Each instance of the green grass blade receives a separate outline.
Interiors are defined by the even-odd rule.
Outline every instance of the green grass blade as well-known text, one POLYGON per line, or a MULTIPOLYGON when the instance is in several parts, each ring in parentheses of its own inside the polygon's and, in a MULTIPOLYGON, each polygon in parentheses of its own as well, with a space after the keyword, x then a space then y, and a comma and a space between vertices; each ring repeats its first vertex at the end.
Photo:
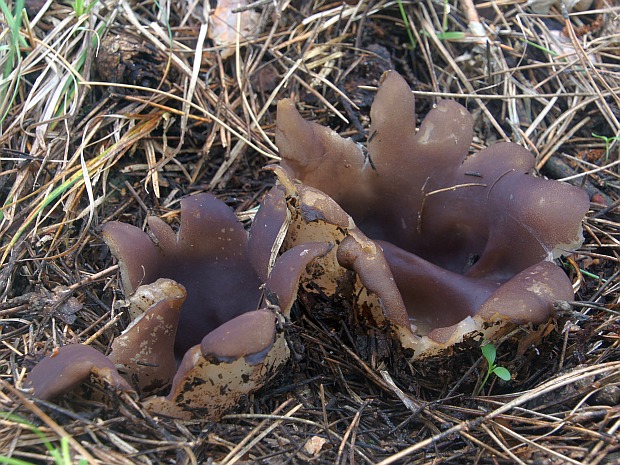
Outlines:
POLYGON ((0 456, 0 464, 13 465, 36 465, 32 462, 30 462, 19 459, 12 458, 1 455, 0 456))

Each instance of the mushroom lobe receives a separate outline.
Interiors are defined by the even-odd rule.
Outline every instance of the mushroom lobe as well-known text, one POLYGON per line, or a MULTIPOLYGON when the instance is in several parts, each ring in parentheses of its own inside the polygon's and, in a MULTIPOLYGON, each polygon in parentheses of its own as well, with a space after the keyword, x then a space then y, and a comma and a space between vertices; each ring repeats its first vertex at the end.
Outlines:
POLYGON ((241 315, 219 327, 204 338, 201 344, 194 347, 186 353, 173 380, 170 392, 166 397, 151 397, 146 400, 146 407, 153 412, 179 418, 191 418, 195 416, 210 418, 218 418, 225 411, 238 403, 241 396, 254 391, 268 379, 274 375, 276 370, 288 357, 288 350, 282 333, 276 332, 276 315, 269 309, 261 309, 241 315))
POLYGON ((136 387, 143 394, 153 394, 169 386, 176 371, 176 360, 174 354, 174 345, 181 308, 186 298, 186 291, 184 287, 172 280, 161 278, 154 283, 141 286, 128 299, 130 304, 129 311, 134 315, 134 319, 121 335, 114 339, 109 357, 116 367, 130 379, 135 380, 136 387))
POLYGON ((93 376, 99 379, 112 388, 123 391, 133 391, 132 387, 117 371, 113 363, 104 355, 92 347, 81 344, 71 344, 56 349, 50 354, 45 356, 33 369, 28 375, 24 383, 25 389, 32 389, 32 394, 38 398, 45 400, 53 399, 72 390, 93 376))

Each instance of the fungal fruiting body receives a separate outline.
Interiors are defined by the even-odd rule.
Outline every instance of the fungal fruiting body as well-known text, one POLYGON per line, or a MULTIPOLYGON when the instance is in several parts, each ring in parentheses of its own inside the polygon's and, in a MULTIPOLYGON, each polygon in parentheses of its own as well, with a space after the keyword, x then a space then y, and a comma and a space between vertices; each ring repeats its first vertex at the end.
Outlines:
MULTIPOLYGON (((417 128, 413 94, 402 77, 394 72, 387 72, 371 107, 371 123, 367 147, 363 147, 329 129, 303 119, 290 99, 278 103, 276 140, 282 159, 279 177, 293 190, 302 191, 309 187, 327 197, 351 217, 350 226, 339 240, 334 253, 341 265, 356 271, 360 280, 370 283, 373 279, 368 267, 378 268, 376 261, 386 262, 406 312, 407 325, 402 314, 391 322, 399 331, 403 344, 420 356, 460 341, 465 333, 480 332, 488 336, 504 323, 539 323, 548 319, 555 300, 573 300, 573 291, 569 278, 552 260, 575 249, 582 243, 581 222, 589 207, 589 198, 583 190, 567 184, 533 176, 534 156, 515 143, 500 143, 468 156, 473 133, 473 120, 465 108, 453 101, 441 100, 417 128), (366 254, 371 248, 354 238, 362 234, 381 252, 371 261, 366 254)), ((288 231, 313 227, 308 223, 326 220, 316 211, 314 220, 300 213, 301 223, 288 231)), ((392 281, 384 280, 389 290, 373 280, 374 292, 393 294, 392 281)), ((291 235, 284 244, 295 245, 299 241, 291 235)), ((295 208, 309 208, 303 202, 295 208)))
POLYGON ((114 340, 108 357, 85 345, 76 344, 59 348, 36 365, 26 379, 25 385, 38 397, 48 399, 67 392, 93 375, 114 388, 139 391, 148 410, 179 418, 198 417, 216 419, 227 409, 237 404, 241 397, 258 389, 289 356, 278 321, 287 318, 296 296, 300 276, 311 261, 327 252, 329 245, 323 241, 292 249, 278 257, 274 233, 286 227, 286 211, 273 208, 262 213, 249 235, 227 205, 208 193, 182 199, 180 227, 176 235, 168 224, 155 217, 149 218, 149 226, 154 239, 135 226, 114 222, 104 225, 103 236, 120 265, 122 282, 133 321, 123 333, 114 340), (262 284, 269 297, 261 306, 262 284))
POLYGON ((228 206, 208 193, 182 199, 179 232, 155 216, 148 219, 151 236, 134 226, 112 221, 103 228, 103 237, 120 264, 121 279, 133 322, 113 343, 108 357, 80 343, 59 348, 36 365, 24 383, 36 396, 47 399, 63 394, 93 375, 118 390, 138 390, 150 411, 180 418, 198 417, 216 419, 243 396, 259 388, 288 358, 288 349, 279 322, 287 318, 300 289, 349 300, 350 307, 361 316, 390 329, 415 358, 437 353, 469 336, 491 337, 505 324, 541 323, 550 317, 554 301, 574 298, 570 279, 552 260, 575 249, 582 242, 581 223, 590 203, 585 192, 573 186, 532 176, 534 156, 516 144, 500 143, 468 156, 472 133, 472 117, 460 104, 441 100, 416 129, 413 95, 402 77, 392 71, 385 75, 372 107, 369 137, 366 149, 326 128, 303 120, 290 99, 278 102, 276 141, 282 157, 281 166, 272 166, 279 183, 266 194, 248 234, 228 206))

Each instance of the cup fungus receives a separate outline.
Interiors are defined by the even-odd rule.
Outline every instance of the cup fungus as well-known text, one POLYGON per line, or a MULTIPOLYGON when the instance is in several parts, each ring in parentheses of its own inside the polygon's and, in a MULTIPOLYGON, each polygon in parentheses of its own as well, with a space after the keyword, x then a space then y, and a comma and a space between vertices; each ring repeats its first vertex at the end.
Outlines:
POLYGON ((468 157, 473 117, 460 105, 449 100, 439 102, 416 129, 413 94, 398 73, 387 73, 372 105, 370 135, 366 149, 320 125, 303 120, 290 99, 278 102, 276 141, 282 157, 281 166, 271 167, 280 181, 265 197, 248 234, 228 206, 207 193, 182 199, 180 228, 176 234, 162 219, 152 217, 147 221, 153 238, 135 226, 114 222, 104 225, 103 236, 120 265, 122 283, 134 322, 113 342, 109 358, 84 344, 62 347, 36 365, 24 383, 40 398, 54 398, 94 375, 116 389, 138 389, 149 410, 179 418, 217 418, 246 394, 260 387, 289 356, 279 320, 288 317, 299 287, 349 299, 360 316, 391 328, 404 346, 418 357, 434 354, 474 334, 490 337, 505 324, 543 323, 551 314, 553 301, 573 299, 571 282, 553 260, 581 245, 581 221, 590 205, 586 193, 576 187, 531 176, 534 160, 531 154, 514 143, 496 144, 468 157), (167 396, 159 395, 171 385, 167 396))
POLYGON ((240 397, 259 388, 288 357, 288 349, 278 323, 279 319, 288 317, 297 293, 300 276, 311 261, 328 252, 330 245, 324 242, 306 244, 292 248, 277 258, 276 233, 287 226, 287 211, 275 208, 271 195, 265 199, 273 205, 257 216, 249 236, 230 208, 210 194, 203 194, 181 200, 181 224, 177 234, 161 219, 153 217, 147 221, 155 240, 137 227, 117 222, 106 223, 103 230, 104 239, 119 262, 123 287, 128 299, 132 323, 113 343, 108 357, 87 346, 78 344, 62 347, 36 364, 24 383, 37 397, 49 399, 69 391, 93 375, 112 387, 126 390, 132 386, 145 398, 144 405, 151 411, 179 418, 201 417, 215 419, 239 401, 240 397), (269 297, 260 309, 262 283, 269 297), (183 358, 177 367, 178 354, 183 358), (168 395, 160 396, 167 388, 168 395))
MULTIPOLYGON (((473 133, 473 119, 463 106, 453 101, 441 100, 417 128, 413 94, 400 74, 387 72, 371 107, 371 124, 366 148, 326 128, 303 119, 290 99, 278 102, 276 141, 283 162, 277 172, 282 184, 288 186, 289 196, 299 196, 297 222, 284 247, 299 244, 300 230, 317 228, 314 221, 331 230, 325 238, 338 244, 334 253, 340 265, 356 271, 369 293, 377 295, 384 317, 397 328, 404 346, 414 349, 416 357, 436 351, 461 340, 465 334, 480 331, 488 337, 504 323, 539 323, 550 318, 553 301, 573 299, 571 281, 552 260, 577 248, 582 242, 581 222, 590 204, 585 191, 564 183, 533 177, 534 156, 515 143, 499 143, 468 156, 473 133), (335 221, 334 209, 339 205, 343 210, 335 221), (345 211, 352 217, 348 223, 342 216, 345 211), (396 297, 394 283, 400 291, 396 297)), ((315 231, 311 240, 320 240, 315 231)))

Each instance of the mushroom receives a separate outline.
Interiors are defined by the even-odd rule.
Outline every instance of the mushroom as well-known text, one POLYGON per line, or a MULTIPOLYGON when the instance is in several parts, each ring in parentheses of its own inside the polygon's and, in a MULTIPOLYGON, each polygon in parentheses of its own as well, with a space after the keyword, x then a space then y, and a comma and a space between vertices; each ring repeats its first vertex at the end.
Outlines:
POLYGON ((149 217, 148 224, 154 239, 135 226, 118 222, 110 222, 104 225, 102 233, 104 239, 119 262, 123 287, 126 295, 131 295, 140 284, 148 284, 161 277, 172 279, 182 284, 187 289, 187 298, 179 324, 178 332, 182 337, 177 338, 175 345, 176 356, 180 359, 187 350, 200 342, 204 335, 229 320, 247 311, 256 309, 261 295, 260 286, 262 282, 248 260, 248 234, 233 212, 226 204, 210 194, 202 194, 181 199, 180 226, 176 235, 168 224, 158 217, 149 217))
POLYGON ((273 231, 279 231, 287 226, 287 217, 275 207, 282 204, 280 196, 270 195, 265 199, 267 206, 253 226, 250 238, 229 207, 208 193, 181 200, 181 224, 177 234, 159 218, 149 218, 148 222, 155 241, 136 227, 115 222, 104 225, 104 238, 119 261, 123 286, 128 297, 130 315, 134 320, 124 332, 114 340, 109 358, 89 347, 77 344, 71 349, 61 348, 51 364, 46 357, 26 378, 25 387, 32 389, 34 396, 50 398, 65 393, 87 378, 90 372, 103 372, 112 380, 111 385, 131 389, 127 381, 145 398, 144 405, 151 411, 179 418, 203 417, 216 420, 229 408, 237 404, 240 398, 262 386, 288 358, 288 349, 278 322, 288 317, 297 294, 300 277, 310 262, 328 252, 330 247, 325 241, 292 248, 276 259, 273 231), (80 354, 88 371, 74 382, 57 385, 55 378, 63 379, 75 370, 71 365, 75 351, 80 354), (261 309, 261 286, 264 282, 268 298, 261 309), (177 354, 187 346, 177 367, 174 346, 177 354))
MULTIPOLYGON (((403 78, 395 72, 387 72, 384 76, 371 110, 371 123, 367 148, 342 138, 328 128, 303 120, 291 100, 279 101, 276 135, 283 170, 277 171, 282 184, 301 193, 309 186, 331 198, 330 211, 338 204, 352 219, 335 252, 340 265, 353 269, 374 294, 394 295, 392 281, 386 289, 373 277, 380 263, 386 262, 398 288, 413 330, 403 329, 405 346, 416 347, 416 354, 460 340, 465 333, 507 323, 538 323, 549 318, 554 300, 571 300, 574 294, 569 279, 552 260, 573 250, 582 243, 581 222, 589 206, 588 196, 583 190, 567 184, 532 176, 534 156, 515 143, 498 143, 469 156, 473 119, 466 109, 454 101, 443 100, 425 117, 417 131, 413 95, 403 78), (369 237, 380 252, 369 255, 370 245, 362 246, 369 237), (294 178, 302 183, 292 187, 294 178)), ((299 236, 299 229, 313 228, 300 212, 298 225, 288 228, 299 236)), ((300 241, 288 234, 287 246, 297 245, 300 241)), ((394 325, 402 328, 403 320, 399 317, 394 325)), ((295 208, 310 208, 302 202, 295 208)), ((333 241, 329 232, 324 240, 333 241)))

